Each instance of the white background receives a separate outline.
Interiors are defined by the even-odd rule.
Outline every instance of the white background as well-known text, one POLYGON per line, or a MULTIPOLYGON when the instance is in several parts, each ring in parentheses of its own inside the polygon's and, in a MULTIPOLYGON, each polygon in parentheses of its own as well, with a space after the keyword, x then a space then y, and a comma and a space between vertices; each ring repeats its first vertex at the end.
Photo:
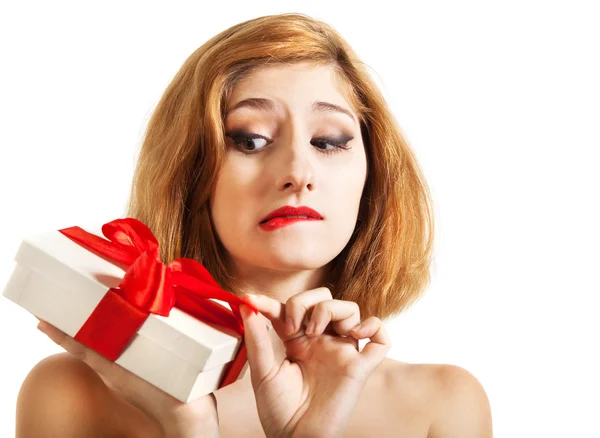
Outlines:
MULTIPOLYGON (((73 2, 14 2, 0 6, 0 76, 0 288, 6 283, 13 266, 12 259, 23 236, 84 223, 103 223, 123 215, 133 168, 145 125, 161 94, 186 58, 210 37, 236 23, 270 13, 302 12, 327 22, 340 32, 369 66, 423 168, 432 191, 437 222, 436 248, 432 282, 423 300, 388 325, 395 343, 389 357, 409 362, 452 363, 466 368, 482 382, 491 400, 495 437, 555 437, 600 436, 597 426, 600 363, 597 358, 599 326, 600 166, 600 15, 591 1, 509 1, 399 2, 394 8, 382 2, 303 2, 212 2, 208 3, 104 2, 94 7, 73 2)), ((24 377, 39 360, 61 350, 35 328, 38 320, 5 298, 1 298, 0 437, 13 436, 15 400, 24 377)))

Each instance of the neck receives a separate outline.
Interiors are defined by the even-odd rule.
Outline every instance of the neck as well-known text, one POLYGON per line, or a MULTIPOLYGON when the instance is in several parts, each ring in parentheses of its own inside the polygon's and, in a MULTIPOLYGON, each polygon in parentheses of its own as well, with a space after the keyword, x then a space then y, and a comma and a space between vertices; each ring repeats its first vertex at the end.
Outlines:
MULTIPOLYGON (((299 293, 320 287, 325 283, 328 273, 330 267, 326 266, 313 270, 291 271, 282 271, 262 268, 252 267, 245 268, 237 265, 234 270, 237 279, 240 280, 242 285, 240 294, 246 293, 266 295, 282 303, 286 303, 289 298, 299 293)), ((280 363, 286 356, 284 344, 275 331, 271 329, 269 335, 273 346, 275 358, 280 363)), ((268 326, 272 324, 268 321, 266 317, 262 316, 268 326)), ((250 385, 248 376, 246 383, 247 386, 250 385)))
POLYGON ((242 292, 246 293, 266 295, 285 304, 289 298, 299 293, 323 286, 326 280, 328 272, 328 267, 324 267, 312 270, 288 271, 283 271, 264 268, 243 268, 238 266, 236 269, 236 277, 242 282, 242 292))

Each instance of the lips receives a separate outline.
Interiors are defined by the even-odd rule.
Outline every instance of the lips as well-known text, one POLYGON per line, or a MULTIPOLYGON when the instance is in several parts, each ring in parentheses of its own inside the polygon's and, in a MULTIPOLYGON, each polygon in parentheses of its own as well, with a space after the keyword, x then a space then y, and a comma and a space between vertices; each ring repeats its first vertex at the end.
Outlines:
POLYGON ((261 220, 260 224, 263 224, 274 218, 291 218, 306 219, 319 220, 324 218, 317 212, 309 207, 303 206, 296 207, 290 206, 285 206, 273 211, 261 220))

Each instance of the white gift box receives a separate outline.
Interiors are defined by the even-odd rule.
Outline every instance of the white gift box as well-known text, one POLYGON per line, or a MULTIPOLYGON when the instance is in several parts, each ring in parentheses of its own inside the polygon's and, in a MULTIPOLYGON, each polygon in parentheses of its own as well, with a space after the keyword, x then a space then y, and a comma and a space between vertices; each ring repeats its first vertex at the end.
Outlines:
MULTIPOLYGON (((123 269, 84 248, 58 231, 29 236, 23 240, 15 257, 16 265, 2 294, 40 319, 47 321, 69 335, 74 337, 109 289, 118 286, 125 273, 123 269)), ((168 317, 152 314, 146 319, 125 349, 115 362, 140 377, 183 402, 188 402, 217 390, 225 372, 225 366, 235 358, 241 343, 241 336, 232 330, 201 321, 175 307, 173 307, 168 317)), ((242 379, 248 368, 247 361, 238 378, 242 379)), ((101 230, 87 229, 91 233, 102 236, 101 230)), ((226 302, 214 300, 231 310, 226 302)))

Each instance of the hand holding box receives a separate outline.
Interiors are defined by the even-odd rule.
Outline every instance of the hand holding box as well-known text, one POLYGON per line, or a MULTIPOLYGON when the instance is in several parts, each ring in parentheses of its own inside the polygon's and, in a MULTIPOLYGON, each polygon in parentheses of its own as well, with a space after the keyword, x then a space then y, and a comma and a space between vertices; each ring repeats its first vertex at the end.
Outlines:
POLYGON ((158 243, 148 228, 135 218, 113 220, 102 226, 102 232, 109 240, 87 232, 77 226, 24 239, 15 258, 17 264, 3 294, 38 317, 49 322, 69 335, 180 400, 188 402, 236 381, 247 369, 242 320, 238 310, 241 303, 249 305, 233 294, 222 290, 202 265, 192 259, 180 258, 166 265, 159 260, 158 243))

